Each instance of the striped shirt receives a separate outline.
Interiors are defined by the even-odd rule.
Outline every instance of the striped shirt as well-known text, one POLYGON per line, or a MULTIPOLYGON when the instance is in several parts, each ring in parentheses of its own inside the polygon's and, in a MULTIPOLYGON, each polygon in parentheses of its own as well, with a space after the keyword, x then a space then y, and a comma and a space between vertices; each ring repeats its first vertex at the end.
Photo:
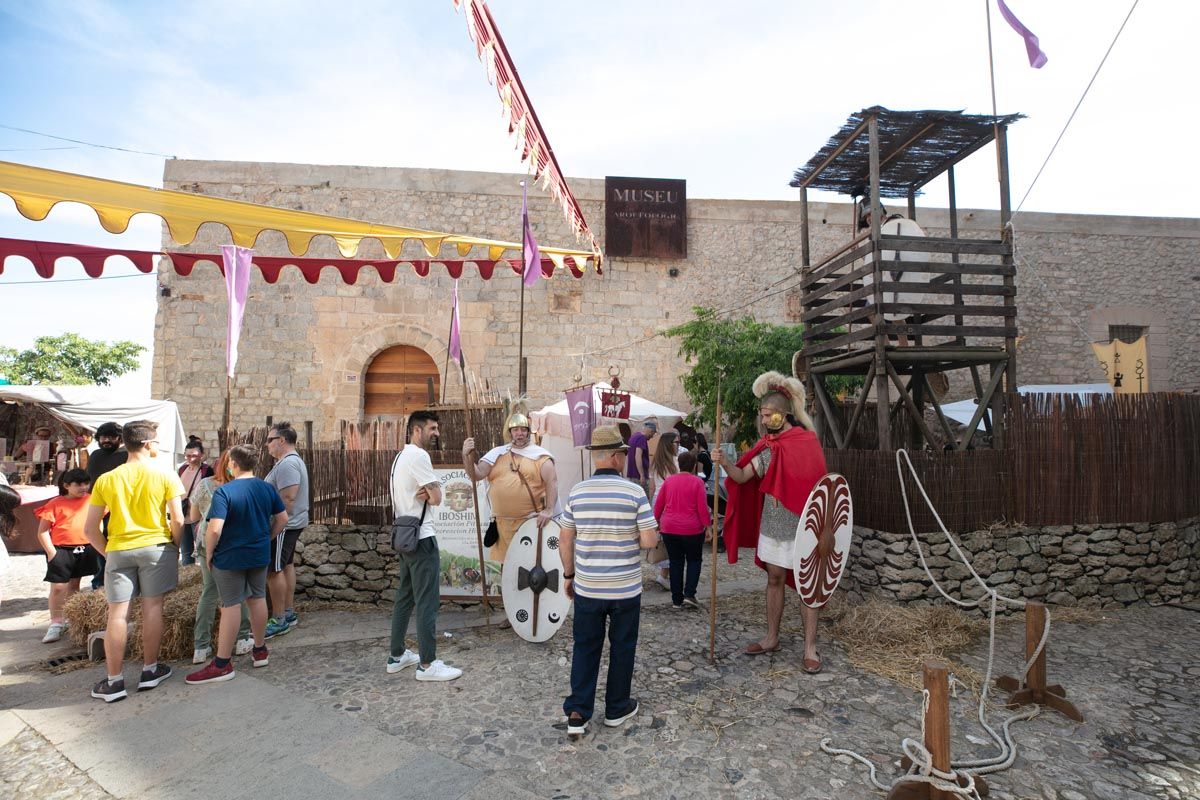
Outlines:
POLYGON ((640 596, 642 580, 639 530, 655 529, 656 521, 644 490, 637 484, 611 471, 601 471, 592 477, 577 484, 572 488, 559 521, 561 526, 575 530, 575 592, 582 596, 599 599, 626 599, 640 596))

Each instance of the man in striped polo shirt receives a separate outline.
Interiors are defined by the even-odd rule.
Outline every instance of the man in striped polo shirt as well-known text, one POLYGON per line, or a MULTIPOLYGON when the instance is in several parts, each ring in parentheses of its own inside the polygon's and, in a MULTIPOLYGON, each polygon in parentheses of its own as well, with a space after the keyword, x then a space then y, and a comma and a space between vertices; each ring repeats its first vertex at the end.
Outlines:
POLYGON ((642 576, 640 550, 655 547, 659 536, 651 507, 642 487, 623 477, 627 449, 616 426, 599 426, 593 432, 590 446, 594 467, 593 475, 572 488, 560 520, 560 549, 567 595, 575 599, 571 692, 564 702, 568 735, 574 739, 584 735, 593 712, 603 644, 609 626, 610 656, 605 702, 605 726, 617 727, 638 712, 638 702, 630 693, 639 626, 642 576))

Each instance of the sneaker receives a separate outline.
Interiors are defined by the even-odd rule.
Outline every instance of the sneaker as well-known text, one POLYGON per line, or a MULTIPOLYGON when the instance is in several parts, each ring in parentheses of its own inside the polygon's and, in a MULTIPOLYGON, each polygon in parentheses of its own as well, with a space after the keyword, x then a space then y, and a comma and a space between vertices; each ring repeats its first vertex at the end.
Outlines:
POLYGON ((285 634, 290 631, 290 626, 286 620, 271 618, 268 622, 265 635, 265 639, 270 639, 276 636, 285 634))
POLYGON ((214 659, 200 670, 188 674, 185 678, 186 683, 193 685, 232 680, 236 675, 231 661, 223 668, 217 666, 214 659))
POLYGON ((389 656, 386 667, 386 671, 390 674, 396 673, 410 666, 419 664, 420 660, 419 656, 407 648, 400 658, 389 656))
POLYGON ((655 578, 655 582, 665 591, 670 591, 671 587, 669 578, 665 578, 660 574, 655 578))
POLYGON ((212 657, 212 647, 196 648, 193 653, 193 664, 203 664, 212 657))
POLYGON ((578 738, 586 734, 588 723, 578 712, 572 712, 567 719, 567 726, 566 730, 569 737, 578 738))
POLYGON ((44 643, 50 643, 59 641, 68 627, 66 622, 53 622, 49 625, 46 633, 41 641, 44 643))
POLYGON ((608 727, 616 727, 620 725, 637 714, 639 709, 639 703, 637 699, 631 699, 631 704, 628 711, 619 717, 613 718, 606 717, 603 724, 608 727))
POLYGON ((680 611, 684 608, 682 604, 675 604, 673 603, 671 607, 672 611, 680 611))
POLYGON ((459 677, 463 674, 461 669, 449 666, 440 660, 435 660, 427 667, 418 666, 415 677, 419 681, 450 681, 459 677))
POLYGON ((94 698, 102 699, 107 703, 118 701, 127 697, 123 679, 119 679, 115 681, 110 681, 106 678, 95 684, 90 694, 94 698))
POLYGON ((297 613, 293 610, 285 610, 284 617, 284 621, 286 621, 290 629, 298 626, 299 622, 297 613))
POLYGON ((261 647, 252 647, 252 666, 256 668, 268 666, 268 659, 269 653, 268 649, 265 645, 261 647))
MULTIPOLYGON (((236 655, 244 655, 251 652, 254 648, 254 642, 253 638, 248 637, 236 641, 234 653, 236 655)), ((193 662, 196 663, 203 663, 201 662, 193 662)))
POLYGON ((141 674, 138 686, 138 690, 148 690, 156 687, 172 676, 173 672, 170 666, 160 662, 155 667, 153 670, 143 670, 141 674))
POLYGON ((700 606, 695 597, 684 597, 682 601, 682 605, 690 609, 700 609, 700 606))

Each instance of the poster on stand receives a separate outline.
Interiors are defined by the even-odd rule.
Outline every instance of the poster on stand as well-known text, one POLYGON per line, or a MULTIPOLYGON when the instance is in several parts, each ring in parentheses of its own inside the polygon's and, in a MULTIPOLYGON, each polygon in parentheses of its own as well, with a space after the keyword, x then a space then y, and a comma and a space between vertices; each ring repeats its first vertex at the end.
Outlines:
MULTIPOLYGON (((429 514, 433 521, 440 549, 441 567, 440 595, 444 597, 483 597, 483 580, 480 571, 478 541, 470 479, 463 468, 435 468, 441 487, 443 500, 441 505, 429 507, 429 514)), ((479 510, 482 530, 485 531, 492 516, 487 491, 487 481, 479 482, 479 510)), ((498 597, 500 592, 501 563, 485 560, 490 596, 498 597)))

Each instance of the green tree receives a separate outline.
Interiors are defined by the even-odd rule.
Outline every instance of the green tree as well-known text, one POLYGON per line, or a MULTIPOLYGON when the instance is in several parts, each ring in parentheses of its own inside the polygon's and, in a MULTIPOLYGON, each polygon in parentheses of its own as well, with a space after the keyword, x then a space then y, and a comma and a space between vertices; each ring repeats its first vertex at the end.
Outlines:
MULTIPOLYGON (((697 410, 689 419, 694 423, 701 420, 711 425, 715 422, 718 378, 721 384, 722 414, 724 421, 723 438, 741 443, 754 442, 758 437, 755 421, 758 411, 758 403, 751 390, 754 378, 769 370, 791 375, 792 356, 803 347, 802 326, 765 323, 750 318, 720 319, 713 308, 695 307, 693 320, 668 330, 666 335, 680 340, 679 354, 688 359, 691 369, 680 378, 684 389, 697 410)), ((832 391, 848 390, 861 383, 861 379, 841 379, 842 383, 830 386, 832 391)))
POLYGON ((0 346, 0 373, 12 384, 59 384, 82 385, 94 384, 107 385, 111 379, 134 370, 138 365, 138 356, 147 348, 131 341, 118 341, 110 344, 100 341, 92 341, 74 333, 67 333, 57 336, 43 336, 36 339, 32 348, 22 351, 0 346))

